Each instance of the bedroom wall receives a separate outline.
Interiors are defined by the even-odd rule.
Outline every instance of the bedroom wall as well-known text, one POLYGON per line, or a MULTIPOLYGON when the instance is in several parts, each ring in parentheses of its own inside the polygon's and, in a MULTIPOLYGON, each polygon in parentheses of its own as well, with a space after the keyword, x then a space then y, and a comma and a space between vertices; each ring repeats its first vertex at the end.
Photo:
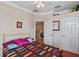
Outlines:
MULTIPOLYGON (((46 15, 36 15, 34 21, 34 23, 35 25, 36 21, 43 21, 44 23, 44 43, 50 45, 52 45, 52 24, 51 26, 52 22, 52 14, 48 14, 46 15)), ((35 26, 34 24, 34 29, 35 31, 33 32, 37 31, 35 30, 35 26)), ((34 36, 35 36, 35 35, 34 34, 34 36)))
MULTIPOLYGON (((52 30, 53 28, 52 24, 54 23, 52 21, 62 20, 59 18, 55 18, 53 15, 53 13, 56 13, 52 11, 51 13, 47 14, 35 15, 34 24, 37 22, 35 21, 44 21, 44 43, 49 45, 56 46, 61 48, 61 45, 57 43, 61 42, 60 41, 61 37, 61 31, 57 31, 57 33, 55 30, 55 32, 52 30), (56 45, 55 42, 53 41, 56 41, 56 45), (56 33, 56 35, 53 34, 56 33), (57 38, 57 36, 58 36, 58 37, 57 38), (55 38, 56 36, 56 39, 55 38), (58 40, 59 40, 59 41, 58 42, 58 40), (55 39, 55 40, 54 40, 54 39, 55 39)), ((61 13, 59 14, 69 13, 69 10, 65 10, 58 13, 61 13)), ((35 25, 34 26, 34 33, 35 31, 35 25)), ((35 38, 35 33, 34 36, 35 38)))
POLYGON ((64 50, 79 54, 79 29, 78 31, 79 27, 78 28, 79 24, 79 19, 78 21, 79 17, 79 10, 78 12, 74 12, 70 13, 62 14, 58 16, 53 16, 52 14, 46 15, 38 15, 35 17, 35 21, 33 22, 40 21, 44 21, 44 43, 50 45, 57 47, 64 50), (53 25, 52 21, 60 21, 60 31, 53 31, 52 28, 53 30, 53 25), (66 24, 65 21, 66 23, 67 21, 67 26, 63 24, 66 24), (68 34, 69 32, 70 34, 71 35, 68 34), (68 32, 65 32, 66 31, 68 32), (69 36, 66 36, 67 35, 69 36))
POLYGON ((20 10, 12 7, 8 5, 4 4, 0 2, 0 44, 1 44, 3 40, 2 40, 3 38, 2 34, 5 33, 9 34, 22 33, 30 33, 33 38, 34 35, 34 29, 33 31, 34 27, 34 20, 33 22, 34 16, 33 15, 26 12, 20 10), (22 28, 16 28, 16 22, 19 21, 23 22, 23 24, 22 28))

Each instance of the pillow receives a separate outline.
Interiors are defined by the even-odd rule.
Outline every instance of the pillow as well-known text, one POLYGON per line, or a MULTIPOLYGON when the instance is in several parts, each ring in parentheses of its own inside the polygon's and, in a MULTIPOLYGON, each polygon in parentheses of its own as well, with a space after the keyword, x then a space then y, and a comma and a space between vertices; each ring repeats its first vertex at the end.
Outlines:
POLYGON ((22 42, 18 44, 19 46, 18 47, 26 46, 32 43, 26 42, 22 42))
POLYGON ((30 38, 28 37, 27 37, 22 40, 30 43, 28 39, 30 38))
POLYGON ((3 48, 5 48, 10 44, 15 44, 14 40, 13 40, 3 43, 3 48))
POLYGON ((15 39, 14 41, 19 47, 21 42, 22 43, 23 38, 22 40, 22 38, 17 38, 19 39, 15 39))
POLYGON ((10 49, 12 49, 18 47, 16 44, 9 44, 8 47, 10 49))
POLYGON ((31 44, 33 41, 32 37, 29 37, 28 40, 31 44))
POLYGON ((27 40, 22 38, 19 38, 14 41, 18 46, 19 47, 30 44, 31 43, 27 40))
POLYGON ((22 42, 23 38, 17 38, 19 39, 15 39, 14 41, 17 45, 18 42, 18 44, 22 42))

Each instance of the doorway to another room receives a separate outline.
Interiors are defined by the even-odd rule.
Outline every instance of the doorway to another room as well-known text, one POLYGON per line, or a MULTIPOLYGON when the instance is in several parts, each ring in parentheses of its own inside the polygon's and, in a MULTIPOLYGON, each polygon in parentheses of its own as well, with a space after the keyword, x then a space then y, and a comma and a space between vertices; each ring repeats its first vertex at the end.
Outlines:
POLYGON ((44 42, 44 22, 43 21, 40 21, 36 22, 36 42, 39 43, 43 44, 44 42))

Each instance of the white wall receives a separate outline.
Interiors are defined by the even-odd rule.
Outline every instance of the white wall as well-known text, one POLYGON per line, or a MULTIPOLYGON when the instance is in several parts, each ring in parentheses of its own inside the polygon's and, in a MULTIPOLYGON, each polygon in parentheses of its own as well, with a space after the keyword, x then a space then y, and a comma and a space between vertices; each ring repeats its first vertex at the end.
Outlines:
POLYGON ((30 33, 32 36, 33 38, 34 34, 34 23, 33 19, 34 21, 34 16, 33 15, 26 12, 20 10, 12 7, 8 5, 1 3, 0 4, 0 44, 3 40, 1 39, 3 38, 2 35, 4 33, 8 33, 9 35, 9 33, 11 34, 14 33, 12 34, 19 33, 21 32, 22 33, 30 33), (16 28, 16 23, 17 21, 21 21, 23 24, 22 28, 18 28, 20 29, 16 28))
MULTIPOLYGON (((37 21, 44 21, 44 43, 50 45, 51 45, 53 44, 49 42, 52 42, 52 24, 51 26, 52 22, 52 14, 47 14, 49 15, 35 15, 34 25, 36 22, 37 21)), ((34 26, 34 30, 35 30, 35 24, 34 26)), ((35 32, 36 31, 34 31, 34 32, 35 32)))
MULTIPOLYGON (((44 21, 44 43, 50 45, 55 46, 61 48, 61 45, 59 45, 59 42, 61 38, 61 34, 60 36, 61 32, 62 31, 53 31, 53 27, 52 24, 53 26, 53 21, 57 21, 61 19, 57 18, 55 18, 52 13, 51 14, 45 15, 38 15, 35 17, 35 21, 33 22, 40 21, 44 21), (55 33, 55 34, 54 35, 54 33, 55 33)), ((34 22, 34 24, 35 24, 35 23, 34 22)))

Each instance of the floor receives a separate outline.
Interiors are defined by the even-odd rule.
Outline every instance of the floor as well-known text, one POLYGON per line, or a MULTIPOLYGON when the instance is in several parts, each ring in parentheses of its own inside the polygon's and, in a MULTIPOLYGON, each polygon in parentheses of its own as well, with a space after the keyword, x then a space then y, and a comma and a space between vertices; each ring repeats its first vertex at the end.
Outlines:
MULTIPOLYGON (((62 50, 62 53, 61 53, 63 57, 79 57, 79 54, 76 54, 68 51, 62 50)), ((35 41, 34 43, 36 43, 35 41)))
POLYGON ((79 54, 77 54, 67 51, 63 50, 62 52, 62 56, 65 57, 79 57, 79 54))

